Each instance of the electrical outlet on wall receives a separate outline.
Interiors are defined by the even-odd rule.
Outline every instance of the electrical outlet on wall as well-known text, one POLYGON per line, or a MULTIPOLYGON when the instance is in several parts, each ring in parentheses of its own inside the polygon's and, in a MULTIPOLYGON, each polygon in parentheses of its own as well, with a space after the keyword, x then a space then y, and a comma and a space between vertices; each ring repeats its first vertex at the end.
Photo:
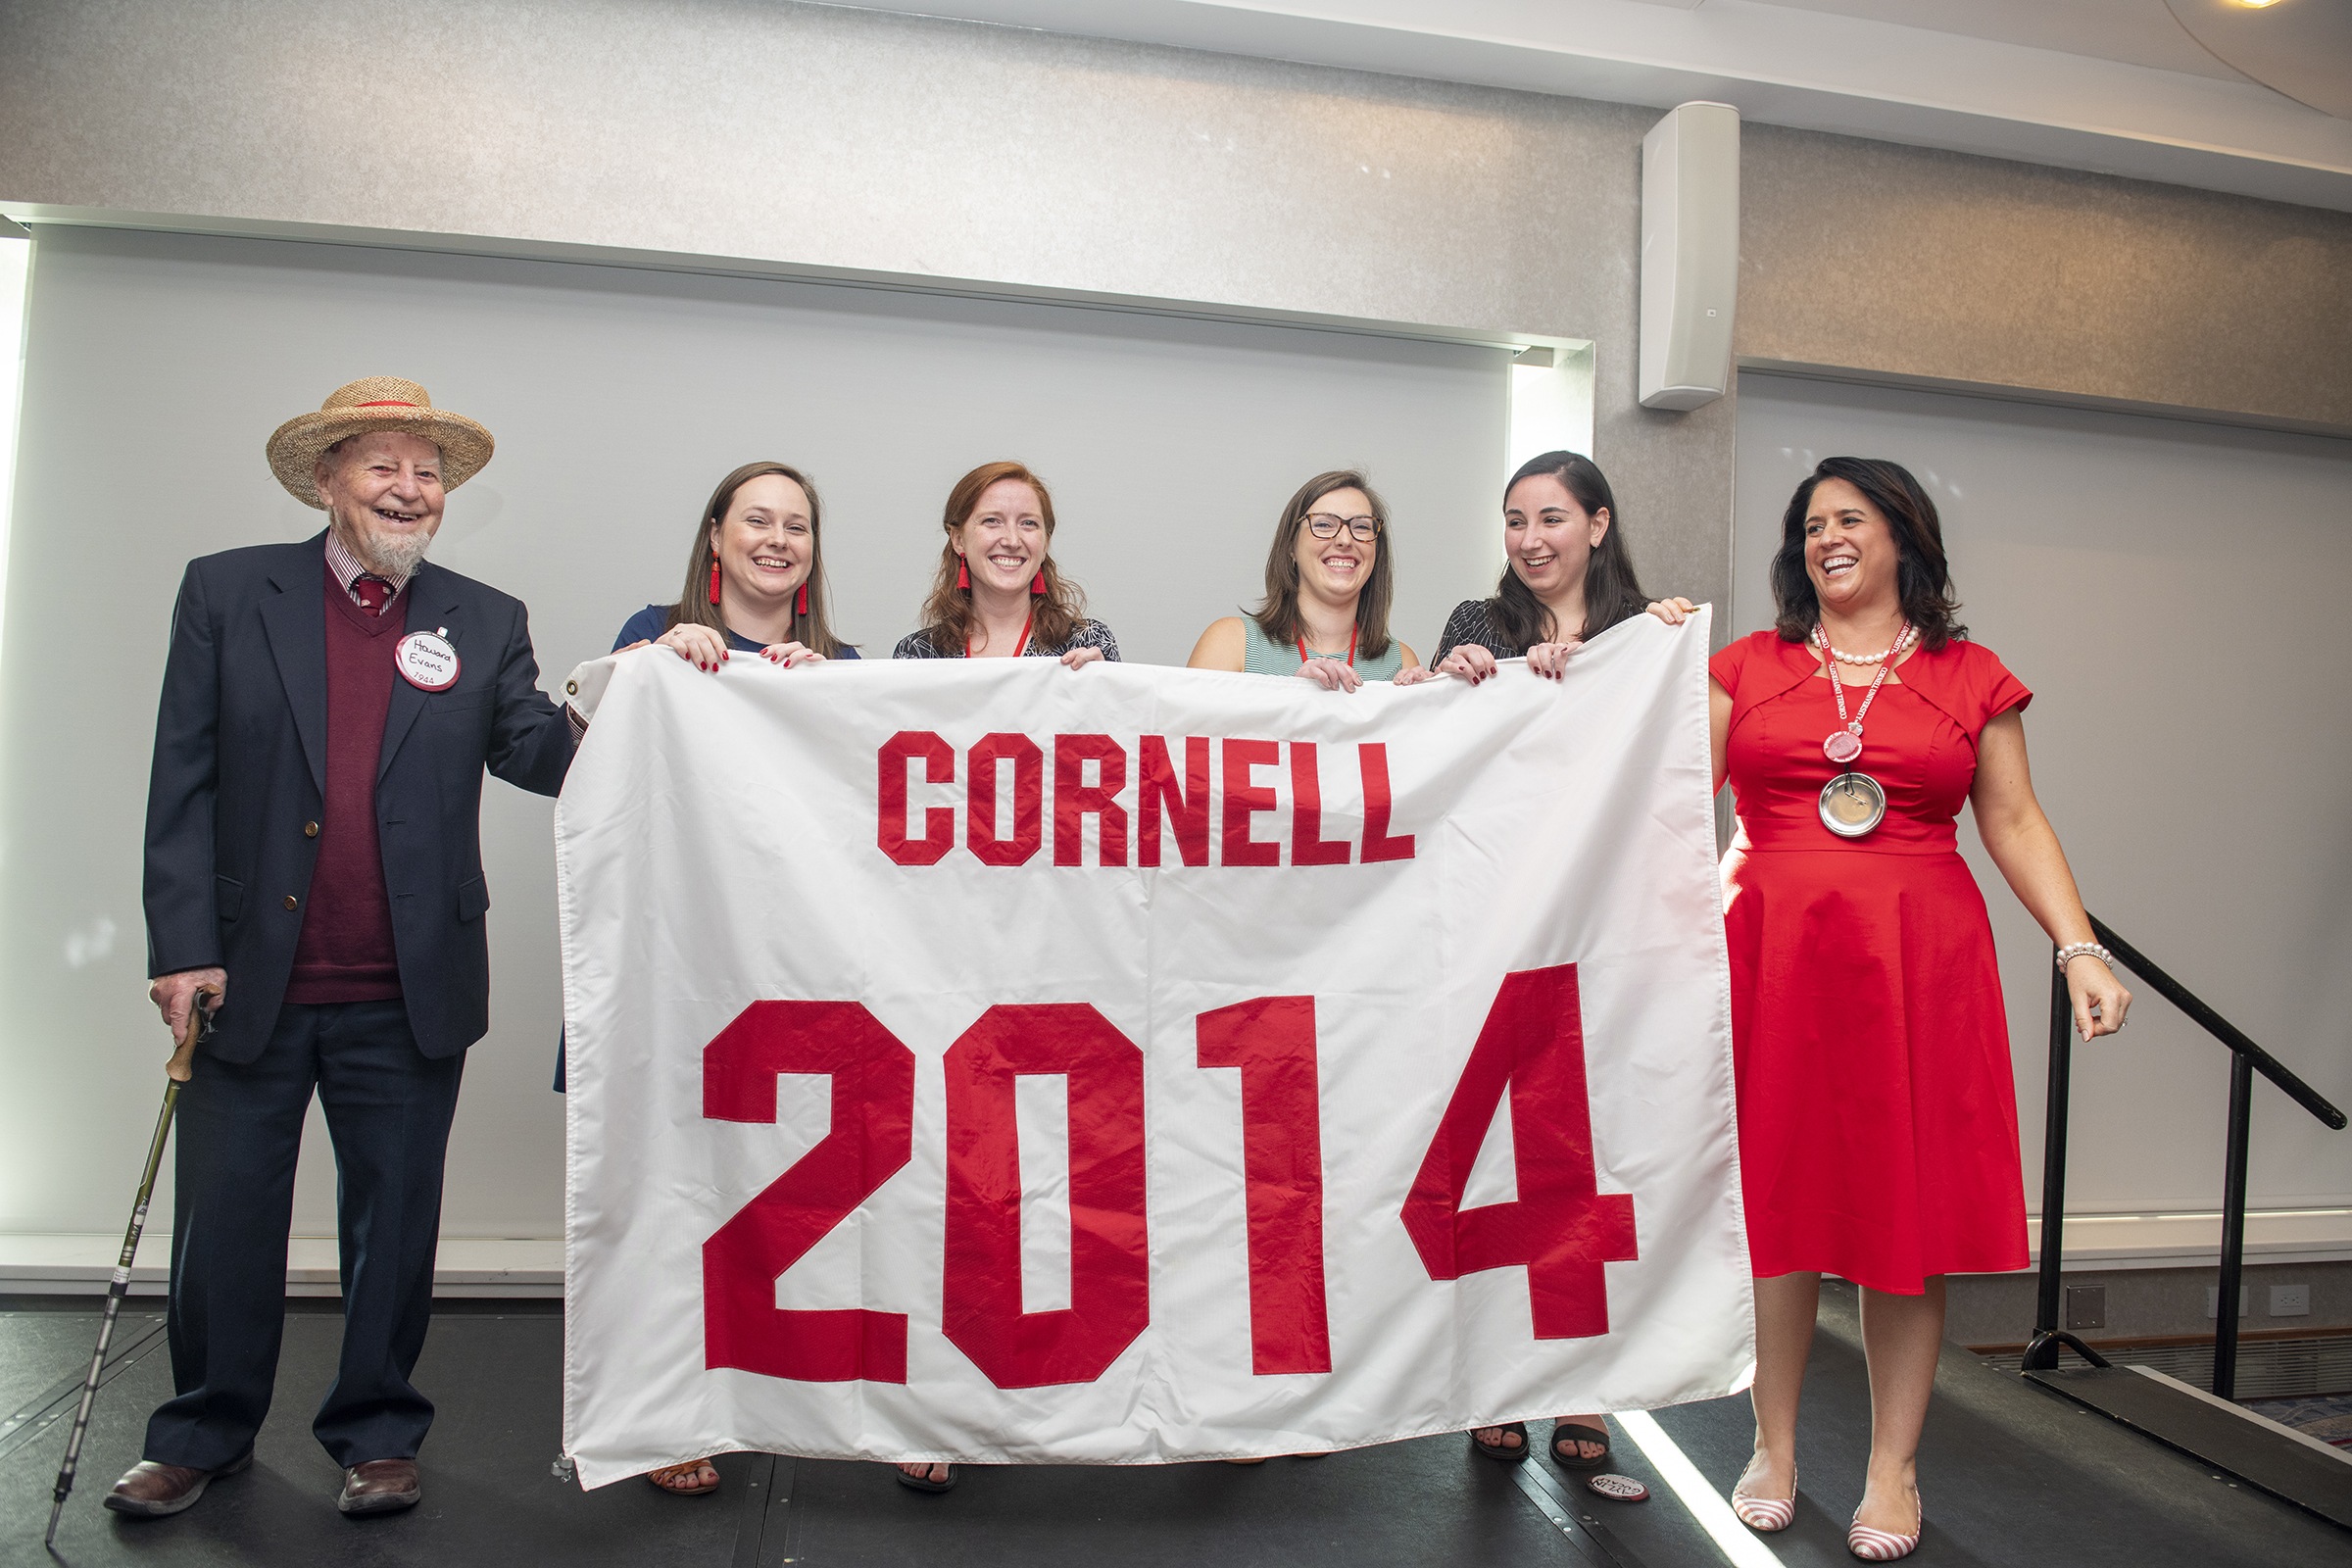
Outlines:
MULTIPOLYGON (((2205 1315, 2210 1319, 2218 1319, 2219 1286, 2207 1286, 2205 1315)), ((2238 1295, 2238 1311, 2241 1319, 2249 1313, 2249 1303, 2250 1288, 2241 1286, 2238 1295)))
POLYGON ((2272 1287, 2269 1293, 2269 1314, 2274 1317, 2307 1315, 2311 1312, 2309 1285, 2297 1284, 2272 1287))

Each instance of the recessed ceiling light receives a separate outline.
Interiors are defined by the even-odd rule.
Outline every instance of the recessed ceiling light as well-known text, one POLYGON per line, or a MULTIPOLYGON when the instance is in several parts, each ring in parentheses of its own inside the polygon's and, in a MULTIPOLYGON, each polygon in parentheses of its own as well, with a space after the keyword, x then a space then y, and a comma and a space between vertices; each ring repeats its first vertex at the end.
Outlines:
POLYGON ((2279 0, 2234 0, 2234 3, 2245 9, 2262 9, 2277 4, 2279 0))

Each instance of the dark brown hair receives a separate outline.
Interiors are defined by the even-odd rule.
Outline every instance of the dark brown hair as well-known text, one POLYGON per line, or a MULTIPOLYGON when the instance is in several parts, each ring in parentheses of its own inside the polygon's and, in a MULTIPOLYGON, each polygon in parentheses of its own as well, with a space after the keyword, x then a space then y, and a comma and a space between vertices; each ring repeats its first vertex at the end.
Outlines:
POLYGON ((1522 652, 1539 643, 1574 637, 1588 639, 1645 611, 1648 601, 1641 586, 1624 538, 1624 524, 1606 477, 1588 457, 1562 450, 1544 453, 1524 463, 1505 484, 1504 504, 1517 484, 1536 475, 1558 478, 1589 516, 1607 511, 1609 523, 1599 543, 1592 547, 1584 582, 1586 613, 1582 628, 1557 627, 1549 610, 1506 562, 1495 595, 1485 603, 1489 624, 1500 640, 1522 652))
POLYGON ((982 465, 964 475, 952 489, 942 515, 948 538, 922 613, 925 637, 943 657, 968 651, 973 621, 971 589, 956 585, 963 563, 955 546, 956 530, 970 518, 988 486, 1008 479, 1023 481, 1035 491, 1049 548, 1040 565, 1046 592, 1033 598, 1030 645, 1048 649, 1062 649, 1084 619, 1085 598, 1079 586, 1059 573, 1050 550, 1056 523, 1050 490, 1035 473, 1019 462, 1002 461, 982 465))
POLYGON ((838 657, 845 644, 832 630, 823 576, 819 497, 811 481, 802 471, 778 462, 754 462, 734 469, 715 487, 699 523, 681 599, 669 609, 665 629, 684 623, 703 625, 726 635, 719 606, 710 603, 710 587, 714 552, 711 533, 724 518, 738 490, 753 478, 772 474, 788 478, 802 489, 808 501, 809 519, 809 568, 807 580, 808 610, 804 613, 796 610, 792 620, 793 638, 827 659, 838 657))
POLYGON ((1303 624, 1298 613, 1299 578, 1295 543, 1314 504, 1340 489, 1354 488, 1365 494, 1377 524, 1374 564, 1356 599, 1355 619, 1357 649, 1367 658, 1383 657, 1392 642, 1388 624, 1394 582, 1393 554, 1386 505, 1358 470, 1331 470, 1309 479, 1287 503, 1278 521, 1266 564, 1264 601, 1251 616, 1269 639, 1284 647, 1303 639, 1303 624))
POLYGON ((1805 521, 1816 487, 1825 480, 1838 479, 1853 485, 1886 519, 1898 556, 1897 585, 1902 613, 1921 634, 1923 646, 1935 652, 1968 631, 1956 618, 1960 606, 1953 596, 1936 506, 1907 469, 1891 461, 1836 457, 1823 460, 1797 487, 1784 516, 1783 539, 1770 566, 1770 579, 1777 607, 1777 629, 1784 642, 1806 642, 1819 618, 1819 603, 1805 562, 1805 521))

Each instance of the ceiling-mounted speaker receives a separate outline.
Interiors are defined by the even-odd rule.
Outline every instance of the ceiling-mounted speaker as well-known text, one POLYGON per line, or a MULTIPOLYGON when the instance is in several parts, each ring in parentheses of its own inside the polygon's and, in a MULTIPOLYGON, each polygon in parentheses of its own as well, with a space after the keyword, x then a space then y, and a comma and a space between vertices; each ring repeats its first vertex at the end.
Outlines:
POLYGON ((1740 116, 1735 107, 1695 101, 1676 107, 1644 136, 1642 169, 1639 368, 1640 402, 1646 408, 1681 411, 1697 408, 1722 396, 1730 385, 1734 317, 1739 270, 1740 116))

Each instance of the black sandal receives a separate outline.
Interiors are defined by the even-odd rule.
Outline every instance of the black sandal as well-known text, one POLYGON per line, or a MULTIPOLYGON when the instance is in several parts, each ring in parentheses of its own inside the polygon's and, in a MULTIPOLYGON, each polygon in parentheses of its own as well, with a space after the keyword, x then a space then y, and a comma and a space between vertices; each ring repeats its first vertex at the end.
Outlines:
POLYGON ((1608 1461, 1611 1443, 1610 1436, 1604 1428, 1559 1420, 1555 1425, 1550 1444, 1550 1454, 1554 1463, 1566 1470, 1582 1472, 1598 1470, 1608 1461), (1600 1455, 1590 1459, 1571 1451, 1562 1453, 1562 1443, 1598 1445, 1602 1450, 1600 1455))
POLYGON ((1524 1422, 1495 1423, 1494 1429, 1503 1433, 1516 1433, 1521 1440, 1516 1447, 1497 1443, 1482 1442, 1477 1435, 1478 1431, 1487 1429, 1475 1429, 1467 1434, 1475 1451, 1489 1458, 1507 1463, 1523 1463, 1530 1453, 1528 1430, 1524 1422))
POLYGON ((954 1489, 957 1479, 951 1465, 946 1480, 934 1480, 927 1475, 921 1476, 911 1475, 906 1470, 894 1465, 893 1470, 900 1484, 912 1490, 928 1494, 944 1494, 954 1489))

